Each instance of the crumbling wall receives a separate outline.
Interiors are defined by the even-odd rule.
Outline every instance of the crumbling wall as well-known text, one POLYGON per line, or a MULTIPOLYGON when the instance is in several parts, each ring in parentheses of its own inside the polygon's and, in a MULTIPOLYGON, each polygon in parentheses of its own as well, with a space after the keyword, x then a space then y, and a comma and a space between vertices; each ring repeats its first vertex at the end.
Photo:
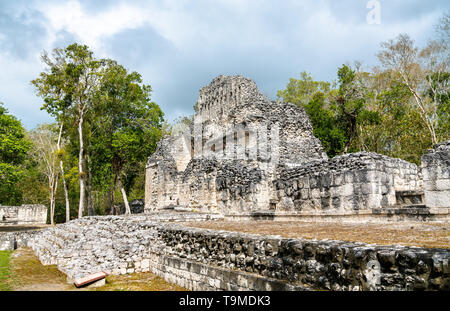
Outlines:
POLYGON ((265 171, 261 169, 256 161, 252 162, 248 162, 233 160, 218 160, 213 158, 211 159, 193 159, 189 164, 185 171, 181 173, 180 184, 180 204, 200 211, 217 212, 224 214, 248 212, 261 206, 268 206, 269 191, 267 188, 269 181, 265 171))
POLYGON ((155 210, 162 207, 178 205, 178 172, 176 162, 171 152, 173 141, 173 137, 165 137, 159 141, 156 151, 148 161, 146 166, 145 199, 145 210, 148 211, 155 210))
POLYGON ((294 212, 298 213, 312 211, 335 213, 341 211, 356 211, 387 207, 396 204, 395 190, 413 190, 420 189, 421 185, 417 165, 408 162, 374 153, 364 152, 336 156, 328 161, 314 161, 295 168, 284 168, 280 170, 279 176, 274 182, 277 198, 277 212, 294 212))
POLYGON ((269 236, 190 228, 175 224, 150 222, 143 216, 100 216, 78 219, 39 232, 27 242, 33 249, 43 264, 54 264, 70 278, 74 278, 101 271, 116 274, 151 271, 178 285, 195 290, 288 290, 309 288, 313 289, 350 290, 450 290, 449 250, 398 246, 379 246, 357 243, 325 240, 285 239, 278 236, 269 236))
MULTIPOLYGON (((319 140, 314 136, 311 123, 304 109, 293 104, 269 101, 261 94, 254 81, 240 76, 219 76, 200 91, 193 124, 186 126, 182 133, 164 138, 159 144, 156 152, 149 159, 146 170, 146 195, 145 212, 181 205, 187 208, 207 212, 217 212, 234 217, 245 216, 269 211, 276 215, 342 215, 401 215, 423 215, 426 220, 438 212, 432 208, 449 206, 450 179, 449 174, 449 142, 440 145, 423 157, 424 180, 421 171, 415 164, 374 153, 364 152, 343 155, 328 159, 319 140), (403 204, 404 197, 414 198, 415 204, 403 204), (422 195, 424 181, 427 206, 423 204, 422 195)), ((448 213, 441 209, 440 216, 448 213)))
POLYGON ((422 156, 421 160, 426 206, 433 208, 450 208, 450 140, 436 145, 424 155, 422 156))
POLYGON ((261 94, 253 81, 241 76, 218 76, 207 86, 201 89, 196 109, 195 123, 193 127, 186 127, 187 133, 162 139, 158 145, 157 151, 149 158, 146 170, 146 189, 145 211, 149 211, 179 205, 198 210, 214 212, 220 211, 226 214, 236 214, 248 212, 253 209, 269 209, 274 192, 272 182, 277 164, 282 163, 290 168, 314 160, 323 160, 327 158, 320 142, 312 133, 312 126, 304 109, 292 104, 269 101, 261 94))
POLYGON ((29 205, 15 206, 0 206, 0 226, 3 225, 20 224, 18 225, 35 224, 45 224, 47 220, 47 207, 43 205, 33 205, 29 205))
POLYGON ((0 232, 0 250, 14 250, 20 247, 24 247, 28 245, 28 241, 35 235, 39 232, 39 229, 34 229, 32 230, 23 231, 9 232, 0 232))

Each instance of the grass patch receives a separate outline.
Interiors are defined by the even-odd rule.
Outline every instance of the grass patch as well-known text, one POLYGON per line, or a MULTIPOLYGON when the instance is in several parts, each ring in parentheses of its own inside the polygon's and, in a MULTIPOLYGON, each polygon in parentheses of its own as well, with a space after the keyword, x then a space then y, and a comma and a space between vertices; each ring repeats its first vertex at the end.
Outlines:
POLYGON ((12 290, 69 290, 74 289, 74 286, 66 283, 66 278, 65 274, 58 270, 55 265, 50 265, 46 266, 42 265, 31 249, 27 248, 21 248, 16 250, 11 257, 10 264, 11 282, 12 290))
POLYGON ((97 291, 187 291, 183 288, 166 282, 161 277, 157 276, 152 273, 132 273, 134 274, 118 275, 111 275, 106 278, 106 285, 96 288, 92 288, 92 290, 97 291))
POLYGON ((170 283, 166 282, 161 278, 151 273, 136 273, 117 276, 113 275, 108 276, 106 280, 106 285, 96 288, 90 288, 86 287, 77 289, 73 284, 67 284, 65 274, 59 271, 55 265, 43 266, 30 248, 19 248, 14 253, 8 252, 11 257, 10 264, 9 289, 12 290, 26 291, 30 290, 35 291, 180 291, 185 289, 170 283))
POLYGON ((0 251, 0 291, 7 291, 11 289, 10 282, 10 269, 9 265, 10 257, 12 251, 0 251))

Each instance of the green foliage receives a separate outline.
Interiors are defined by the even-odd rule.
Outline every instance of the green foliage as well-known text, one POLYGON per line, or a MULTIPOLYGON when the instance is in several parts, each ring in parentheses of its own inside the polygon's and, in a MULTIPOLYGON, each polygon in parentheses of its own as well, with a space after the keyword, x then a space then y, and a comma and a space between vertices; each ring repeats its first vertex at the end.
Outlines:
POLYGON ((319 92, 326 94, 330 91, 330 83, 322 81, 313 81, 313 80, 310 74, 306 72, 302 72, 300 75, 300 79, 296 79, 290 78, 285 90, 281 90, 277 92, 277 97, 282 98, 284 102, 290 102, 302 107, 310 102, 313 98, 316 93, 319 92))
POLYGON ((100 168, 101 176, 109 176, 109 180, 114 179, 118 176, 124 178, 126 191, 129 192, 134 183, 135 178, 145 169, 145 163, 148 156, 155 151, 157 143, 162 135, 161 127, 163 120, 163 114, 159 106, 150 100, 151 87, 142 83, 142 77, 136 72, 128 73, 126 69, 114 61, 108 61, 107 67, 103 73, 101 90, 96 107, 95 114, 103 120, 99 123, 96 122, 96 135, 92 139, 92 149, 95 155, 94 159, 96 169, 100 168))
POLYGON ((10 258, 12 251, 0 251, 0 291, 7 291, 11 290, 10 279, 10 268, 9 266, 10 258))
POLYGON ((370 124, 379 122, 380 118, 378 113, 367 109, 365 105, 366 101, 371 95, 366 89, 364 85, 364 81, 367 77, 344 64, 338 71, 338 89, 331 88, 331 83, 320 81, 313 81, 312 77, 307 73, 303 72, 300 79, 291 79, 285 90, 278 91, 278 96, 282 98, 284 102, 290 102, 304 108, 312 123, 314 135, 320 139, 323 145, 325 151, 330 158, 345 152, 357 151, 354 141, 357 134, 358 125, 363 124, 370 124))
POLYGON ((22 201, 22 193, 18 187, 18 183, 24 174, 24 170, 22 165, 26 158, 27 153, 30 148, 31 144, 25 137, 25 131, 20 121, 8 113, 7 109, 0 102, 0 204, 7 205, 20 205, 22 201))
POLYGON ((440 136, 442 140, 446 140, 449 136, 450 132, 450 91, 449 87, 450 81, 450 72, 446 71, 447 72, 434 73, 426 77, 430 82, 431 80, 429 88, 426 91, 426 93, 429 97, 434 98, 437 103, 437 107, 436 112, 438 119, 438 127, 437 132, 439 138, 440 136))
POLYGON ((344 148, 347 140, 346 133, 339 125, 335 116, 335 112, 327 107, 325 95, 319 91, 313 97, 311 101, 303 106, 310 119, 313 127, 313 134, 321 140, 325 151, 330 158, 340 153, 344 148))
POLYGON ((343 151, 346 152, 353 152, 360 151, 362 148, 356 142, 358 127, 365 124, 376 124, 381 120, 378 112, 369 110, 366 104, 372 96, 372 94, 365 83, 367 78, 370 76, 366 73, 357 72, 347 65, 344 65, 338 69, 338 78, 339 84, 338 95, 335 100, 337 111, 336 117, 340 127, 346 134, 346 145, 343 151))
MULTIPOLYGON (((160 107, 150 100, 151 86, 143 83, 142 78, 137 72, 129 72, 115 61, 108 59, 97 59, 86 45, 72 44, 65 48, 54 50, 51 57, 45 53, 42 58, 48 69, 32 82, 38 93, 45 100, 42 108, 57 119, 58 123, 64 125, 63 136, 67 142, 66 148, 56 153, 56 158, 64 160, 65 176, 70 189, 71 203, 75 199, 74 192, 80 193, 80 186, 77 181, 86 180, 88 199, 94 204, 97 211, 102 212, 106 207, 105 202, 113 196, 118 176, 122 179, 128 193, 132 190, 135 180, 144 170, 146 159, 156 148, 156 144, 162 135, 163 114, 160 107), (82 128, 84 150, 80 157, 80 141, 81 137, 78 127, 81 123, 83 119, 82 128), (77 166, 77 160, 83 168, 81 172, 77 166)), ((60 210, 61 201, 57 198, 55 215, 57 219, 63 216, 60 210)), ((132 192, 141 194, 143 190, 132 192)), ((142 183, 138 186, 143 188, 142 183)))

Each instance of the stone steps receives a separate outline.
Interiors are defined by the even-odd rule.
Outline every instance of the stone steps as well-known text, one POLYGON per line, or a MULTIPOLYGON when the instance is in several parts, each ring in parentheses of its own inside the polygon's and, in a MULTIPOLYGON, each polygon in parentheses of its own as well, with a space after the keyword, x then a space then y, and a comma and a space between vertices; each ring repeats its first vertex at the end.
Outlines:
POLYGON ((397 205, 402 207, 411 206, 423 205, 424 203, 424 192, 422 191, 397 191, 395 192, 396 198, 396 203, 397 205))

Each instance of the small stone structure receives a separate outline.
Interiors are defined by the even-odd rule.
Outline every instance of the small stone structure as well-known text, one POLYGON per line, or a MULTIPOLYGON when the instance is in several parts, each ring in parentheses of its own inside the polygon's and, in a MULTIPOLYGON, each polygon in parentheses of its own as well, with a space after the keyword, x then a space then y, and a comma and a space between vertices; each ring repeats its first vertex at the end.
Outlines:
POLYGON ((268 101, 260 92, 252 80, 239 76, 219 76, 200 91, 193 124, 186 127, 185 131, 162 139, 158 145, 157 151, 147 160, 146 175, 145 213, 180 206, 190 210, 217 213, 233 219, 245 217, 278 219, 336 216, 353 220, 387 218, 393 220, 448 220, 450 203, 449 192, 449 142, 440 145, 422 158, 422 168, 409 162, 369 152, 346 154, 328 159, 319 140, 313 135, 310 120, 303 109, 293 104, 268 101))
POLYGON ((43 205, 33 205, 11 206, 0 206, 0 226, 23 225, 31 225, 46 224, 47 218, 47 207, 43 205))
POLYGON ((102 271, 115 275, 150 271, 162 277, 167 281, 192 290, 306 290, 310 289, 337 290, 450 290, 450 251, 446 249, 432 249, 398 246, 379 246, 350 242, 323 240, 287 239, 276 236, 268 236, 212 230, 188 228, 178 224, 152 221, 151 216, 96 216, 79 219, 40 231, 26 241, 31 246, 43 264, 54 264, 72 280, 102 271))
POLYGON ((433 149, 421 157, 421 164, 423 177, 426 206, 433 208, 445 209, 449 207, 450 197, 450 141, 449 141, 435 145, 433 149))
POLYGON ((39 232, 39 229, 34 228, 34 229, 24 231, 4 232, 0 232, 0 250, 14 250, 18 248, 27 246, 29 241, 33 236, 39 232))

